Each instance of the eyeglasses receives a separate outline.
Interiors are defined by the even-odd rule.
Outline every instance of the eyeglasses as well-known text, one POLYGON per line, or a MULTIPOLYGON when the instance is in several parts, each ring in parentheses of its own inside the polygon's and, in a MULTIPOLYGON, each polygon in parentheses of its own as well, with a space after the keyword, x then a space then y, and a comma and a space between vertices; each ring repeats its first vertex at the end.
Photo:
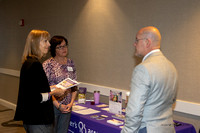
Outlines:
POLYGON ((68 45, 63 45, 65 46, 57 46, 56 49, 61 50, 68 47, 66 46, 68 45))
POLYGON ((135 43, 138 43, 140 39, 141 40, 148 39, 146 38, 137 39, 136 37, 135 43))

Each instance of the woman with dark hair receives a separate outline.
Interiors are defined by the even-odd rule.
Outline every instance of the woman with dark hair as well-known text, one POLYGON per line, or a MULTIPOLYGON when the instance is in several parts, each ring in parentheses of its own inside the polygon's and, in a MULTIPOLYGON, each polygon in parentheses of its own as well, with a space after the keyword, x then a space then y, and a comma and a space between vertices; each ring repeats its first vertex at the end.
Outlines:
MULTIPOLYGON (((51 48, 50 46, 51 55, 52 57, 47 60, 43 63, 43 67, 45 72, 48 79, 49 85, 52 86, 57 84, 63 80, 67 78, 70 78, 74 80, 77 80, 76 71, 73 61, 71 59, 67 58, 68 50, 68 42, 66 38, 62 36, 55 36, 50 39, 51 48)), ((53 100, 55 115, 55 128, 54 128, 56 133, 63 133, 68 132, 68 127, 70 122, 71 112, 72 106, 76 97, 77 93, 77 87, 73 87, 71 88, 66 90, 64 95, 57 97, 58 96, 53 97, 52 96, 53 100)))
POLYGON ((20 73, 20 78, 19 91, 17 105, 14 120, 21 120, 23 121, 23 125, 27 133, 53 133, 53 129, 54 115, 53 105, 51 95, 57 95, 59 96, 64 94, 64 90, 57 88, 54 85, 55 90, 54 91, 50 91, 50 89, 47 78, 43 69, 42 65, 39 60, 48 52, 48 49, 50 45, 49 41, 50 35, 47 31, 39 30, 32 30, 27 37, 25 46, 22 58, 22 67, 20 73))

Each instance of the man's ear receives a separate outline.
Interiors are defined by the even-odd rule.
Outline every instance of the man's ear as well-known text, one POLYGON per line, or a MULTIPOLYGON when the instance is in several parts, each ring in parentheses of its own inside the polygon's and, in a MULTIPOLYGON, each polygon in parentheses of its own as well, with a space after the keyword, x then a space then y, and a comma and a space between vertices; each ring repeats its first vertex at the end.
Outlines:
POLYGON ((152 42, 151 41, 151 40, 147 38, 146 41, 146 47, 149 48, 150 47, 152 42))

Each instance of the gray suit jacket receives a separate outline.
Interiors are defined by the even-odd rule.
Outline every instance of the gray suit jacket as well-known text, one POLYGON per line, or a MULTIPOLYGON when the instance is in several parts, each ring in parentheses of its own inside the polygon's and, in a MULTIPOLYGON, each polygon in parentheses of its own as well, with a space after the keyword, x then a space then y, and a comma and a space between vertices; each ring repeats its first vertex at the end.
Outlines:
POLYGON ((121 133, 138 133, 139 129, 146 127, 147 129, 147 133, 175 133, 174 128, 172 116, 172 105, 175 101, 176 97, 177 85, 177 73, 176 69, 172 63, 159 51, 151 54, 141 63, 137 66, 133 72, 131 83, 131 92, 129 97, 128 104, 126 110, 126 116, 124 128, 122 129, 121 133))

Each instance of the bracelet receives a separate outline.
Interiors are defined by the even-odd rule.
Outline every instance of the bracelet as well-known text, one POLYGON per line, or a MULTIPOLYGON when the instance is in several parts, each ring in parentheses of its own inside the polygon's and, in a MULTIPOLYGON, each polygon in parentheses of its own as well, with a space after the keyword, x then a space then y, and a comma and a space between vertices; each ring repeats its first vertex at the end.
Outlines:
POLYGON ((59 104, 58 110, 60 110, 61 106, 61 104, 59 104))

